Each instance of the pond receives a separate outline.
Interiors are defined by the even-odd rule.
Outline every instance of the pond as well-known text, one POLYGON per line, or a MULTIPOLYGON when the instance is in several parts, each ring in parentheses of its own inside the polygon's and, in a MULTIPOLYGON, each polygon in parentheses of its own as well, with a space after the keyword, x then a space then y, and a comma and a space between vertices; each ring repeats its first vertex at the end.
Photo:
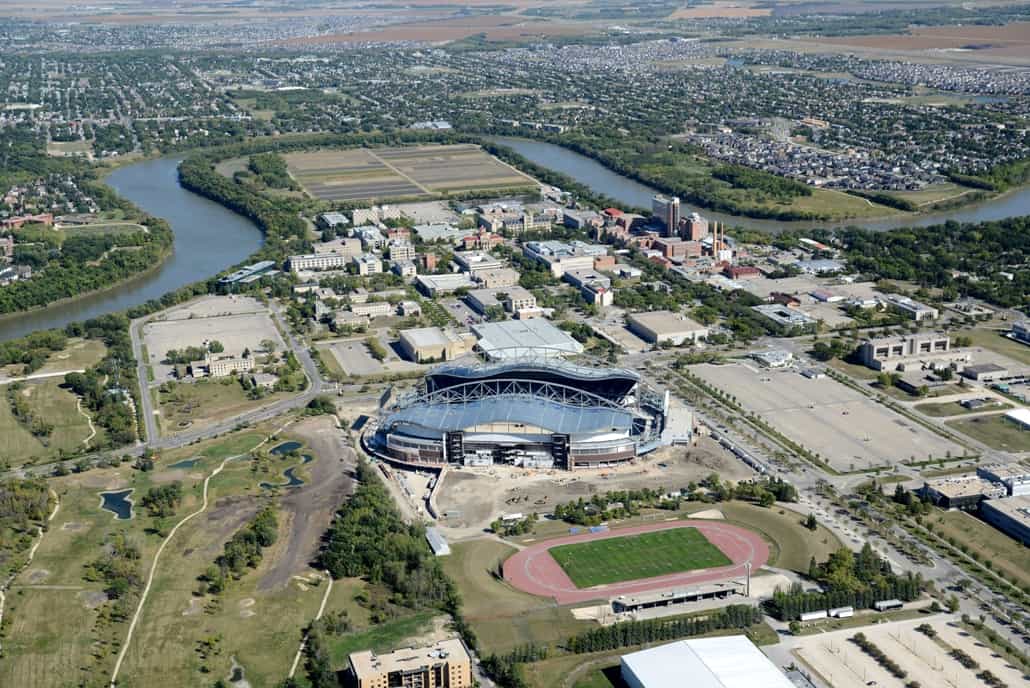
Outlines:
POLYGON ((187 469, 192 468, 196 465, 201 462, 201 458, 194 458, 192 459, 188 459, 177 462, 168 466, 168 468, 173 469, 187 469))
POLYGON ((280 444, 271 450, 271 454, 282 455, 287 454, 298 449, 303 445, 299 442, 291 441, 280 444))
POLYGON ((102 498, 101 509, 112 512, 117 520, 127 520, 132 518, 132 502, 129 496, 134 490, 131 488, 121 491, 107 492, 99 493, 102 498))
MULTIPOLYGON (((258 485, 263 489, 286 488, 291 488, 300 486, 304 484, 304 480, 296 476, 295 471, 301 466, 295 466, 285 470, 283 474, 287 480, 283 483, 274 483, 262 482, 258 485)), ((304 455, 302 459, 302 465, 309 463, 313 460, 313 456, 309 455, 304 455)))

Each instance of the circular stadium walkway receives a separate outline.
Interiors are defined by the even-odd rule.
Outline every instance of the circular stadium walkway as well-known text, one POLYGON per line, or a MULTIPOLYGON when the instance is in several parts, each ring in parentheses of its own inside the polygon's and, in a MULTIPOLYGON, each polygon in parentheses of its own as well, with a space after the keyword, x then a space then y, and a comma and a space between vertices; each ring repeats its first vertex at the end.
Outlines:
POLYGON ((716 521, 688 520, 675 520, 661 523, 627 527, 598 533, 583 533, 555 538, 528 546, 508 558, 503 565, 504 578, 517 589, 540 596, 553 598, 559 604, 572 604, 587 601, 712 582, 743 575, 745 569, 744 564, 750 562, 754 571, 764 565, 769 559, 769 547, 758 534, 741 527, 716 521), (731 560, 731 565, 716 568, 696 570, 581 589, 576 587, 548 551, 554 547, 684 527, 694 527, 731 560))

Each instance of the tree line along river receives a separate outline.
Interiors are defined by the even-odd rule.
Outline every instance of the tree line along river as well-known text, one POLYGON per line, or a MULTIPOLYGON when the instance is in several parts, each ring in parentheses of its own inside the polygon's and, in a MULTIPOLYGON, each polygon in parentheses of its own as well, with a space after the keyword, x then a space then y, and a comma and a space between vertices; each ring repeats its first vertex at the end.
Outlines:
MULTIPOLYGON (((208 278, 241 261, 261 247, 262 235, 253 222, 209 200, 180 187, 176 170, 181 157, 167 157, 126 165, 108 175, 107 184, 144 211, 168 221, 175 235, 172 255, 160 267, 104 291, 43 309, 0 319, 0 339, 8 339, 135 306, 191 283, 208 278)), ((489 137, 492 141, 507 146, 533 163, 561 173, 628 206, 650 207, 654 189, 618 174, 590 158, 551 143, 507 137, 489 137)), ((909 226, 926 226, 952 220, 963 222, 980 222, 1030 214, 1030 187, 1023 187, 977 205, 934 214, 838 223, 880 231, 909 226)), ((698 209, 705 217, 736 226, 770 232, 828 226, 826 222, 791 222, 755 219, 698 209)))

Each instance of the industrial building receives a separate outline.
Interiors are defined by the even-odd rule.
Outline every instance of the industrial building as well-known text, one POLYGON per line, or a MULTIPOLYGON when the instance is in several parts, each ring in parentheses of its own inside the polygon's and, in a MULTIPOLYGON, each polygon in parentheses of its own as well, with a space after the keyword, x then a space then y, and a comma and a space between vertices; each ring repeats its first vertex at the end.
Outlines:
POLYGON ((1030 495, 1030 470, 1018 463, 1008 464, 998 463, 982 464, 977 469, 977 475, 987 480, 1001 484, 1006 488, 1008 496, 1019 496, 1030 495))
POLYGON ((694 321, 670 311, 653 311, 641 313, 635 313, 627 316, 627 323, 631 331, 649 343, 660 344, 668 342, 677 347, 688 341, 695 343, 707 338, 709 332, 707 328, 694 321))
MULTIPOLYGON (((527 467, 576 469, 606 467, 628 461, 661 445, 669 408, 668 394, 649 388, 635 371, 611 368, 599 362, 575 362, 529 354, 491 362, 471 357, 433 368, 417 389, 380 408, 380 419, 373 434, 362 437, 367 450, 389 461, 420 466, 509 464, 527 467)), ((677 437, 691 430, 677 428, 677 437)))
POLYGON ((682 640, 624 655, 621 659, 621 677, 629 688, 738 688, 795 688, 793 683, 744 635, 682 640))
POLYGON ((980 514, 983 519, 1006 534, 1020 541, 1025 545, 1030 546, 1030 493, 1025 495, 986 501, 982 503, 980 514))
POLYGON ((914 366, 918 369, 936 364, 963 364, 969 361, 969 354, 965 352, 956 352, 951 349, 950 338, 946 335, 932 333, 871 339, 865 340, 858 349, 858 358, 866 366, 874 370, 903 371, 914 366))
POLYGON ((475 344, 475 337, 470 333, 457 333, 451 330, 446 330, 436 327, 426 327, 406 330, 400 332, 399 345, 404 355, 410 360, 420 363, 424 362, 449 361, 460 357, 472 351, 475 344))
POLYGON ((1022 320, 1013 323, 1010 335, 1012 339, 1014 339, 1025 344, 1030 344, 1030 320, 1022 320))
POLYGON ((380 655, 367 650, 349 655, 349 667, 357 688, 469 688, 472 684, 470 656, 463 643, 457 639, 450 639, 425 648, 407 648, 380 655))
POLYGON ((1030 409, 1022 408, 1017 408, 1005 413, 1005 418, 1019 427, 1024 430, 1030 430, 1030 409))
POLYGON ((945 509, 975 510, 983 500, 1000 498, 1006 496, 1006 488, 1002 485, 989 481, 977 476, 963 476, 965 477, 945 478, 924 483, 923 492, 935 505, 945 509))
POLYGON ((546 358, 582 353, 584 349, 580 343, 546 319, 539 318, 527 320, 518 320, 476 324, 471 328, 479 340, 477 344, 479 350, 492 360, 519 358, 529 355, 546 358))

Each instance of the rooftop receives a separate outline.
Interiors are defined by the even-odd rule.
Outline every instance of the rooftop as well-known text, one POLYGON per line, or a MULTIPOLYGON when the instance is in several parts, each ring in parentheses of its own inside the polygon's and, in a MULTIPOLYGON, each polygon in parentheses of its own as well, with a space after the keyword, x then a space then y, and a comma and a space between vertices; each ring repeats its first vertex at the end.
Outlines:
POLYGON ((986 503, 990 508, 1007 516, 1012 519, 1021 522, 1025 527, 1030 527, 1030 495, 1022 495, 997 499, 993 499, 986 503))
POLYGON ((444 330, 438 327, 426 327, 404 330, 400 332, 400 336, 406 339, 416 347, 423 347, 446 346, 447 344, 456 343, 461 341, 461 336, 451 330, 444 330))
POLYGON ((506 359, 525 355, 538 350, 546 355, 578 354, 583 352, 583 346, 569 335, 555 326, 548 320, 540 318, 506 321, 473 325, 472 329, 479 339, 478 347, 492 359, 506 359))
POLYGON ((704 330, 704 326, 688 318, 669 311, 653 311, 649 312, 634 313, 627 316, 633 321, 659 335, 664 334, 673 334, 688 331, 704 330))
POLYGON ((368 650, 351 654, 348 659, 355 676, 361 678, 393 672, 408 671, 422 667, 430 667, 449 660, 469 662, 468 653, 459 639, 449 639, 424 648, 407 648, 381 655, 377 655, 368 650))
POLYGON ((777 668, 745 635, 679 641, 622 656, 623 666, 629 668, 637 678, 643 688, 680 688, 688 684, 694 688, 794 688, 793 684, 777 668))

